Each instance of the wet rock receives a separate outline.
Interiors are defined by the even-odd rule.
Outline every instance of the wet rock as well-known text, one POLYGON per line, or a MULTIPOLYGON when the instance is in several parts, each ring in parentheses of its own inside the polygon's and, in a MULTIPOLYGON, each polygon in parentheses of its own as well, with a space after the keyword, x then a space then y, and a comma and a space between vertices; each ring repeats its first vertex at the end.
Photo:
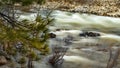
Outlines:
POLYGON ((80 34, 79 35, 79 36, 86 37, 86 34, 84 33, 80 34))
POLYGON ((95 33, 91 32, 88 32, 87 35, 89 37, 96 37, 95 33))
POLYGON ((97 37, 101 35, 99 33, 89 32, 82 32, 84 33, 80 33, 79 36, 84 37, 97 37))
POLYGON ((50 38, 56 38, 56 35, 53 33, 51 33, 49 34, 50 38))
POLYGON ((64 42, 67 44, 65 45, 70 45, 72 43, 70 39, 64 39, 64 42))
POLYGON ((98 33, 95 33, 97 37, 98 36, 102 36, 98 33))
POLYGON ((7 61, 5 57, 4 56, 0 56, 0 66, 3 65, 7 64, 7 61))

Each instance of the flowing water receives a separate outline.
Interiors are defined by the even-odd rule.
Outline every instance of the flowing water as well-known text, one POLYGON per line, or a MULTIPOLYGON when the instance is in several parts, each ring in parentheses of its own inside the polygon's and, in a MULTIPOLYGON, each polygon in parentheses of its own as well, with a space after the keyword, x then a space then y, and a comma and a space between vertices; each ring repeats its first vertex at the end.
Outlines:
MULTIPOLYGON (((66 45, 70 47, 67 54, 64 57, 65 61, 64 66, 64 68, 105 68, 108 60, 109 56, 108 52, 103 52, 105 49, 109 49, 110 46, 115 47, 120 45, 120 18, 107 17, 103 16, 99 16, 87 14, 73 13, 58 11, 54 11, 56 12, 53 12, 52 16, 55 18, 54 25, 50 27, 52 33, 56 34, 58 36, 54 39, 52 39, 51 44, 51 45, 66 46, 66 45), (99 33, 101 35, 97 37, 83 37, 78 34, 80 34, 86 32, 86 31, 95 33, 99 33), (72 37, 71 44, 72 45, 70 45, 63 40, 69 37, 72 37), (61 29, 60 31, 56 31, 56 29, 61 29), (101 50, 99 49, 104 50, 102 51, 98 51, 96 50, 101 50), (59 38, 59 42, 58 40, 59 38)), ((118 67, 115 68, 119 68, 119 65, 118 67)))
MULTIPOLYGON (((115 50, 120 44, 120 18, 107 17, 103 16, 98 16, 89 14, 75 13, 65 12, 56 10, 51 14, 51 18, 52 17, 55 19, 53 23, 49 28, 51 33, 54 33, 56 36, 56 38, 53 38, 48 41, 50 41, 50 45, 51 47, 56 46, 62 46, 69 47, 69 49, 67 53, 64 57, 65 63, 64 61, 63 68, 105 68, 109 57, 109 53, 105 50, 108 49, 111 45, 115 50), (79 35, 84 33, 85 32, 90 32, 100 34, 100 36, 93 37, 85 36, 81 36, 79 35), (59 30, 59 31, 56 30, 60 29, 59 30)), ((36 15, 36 13, 34 13, 32 14, 22 15, 21 18, 25 18, 27 19, 34 20, 34 18, 36 15)), ((115 68, 119 68, 119 66, 115 68)), ((39 68, 41 67, 37 67, 35 68, 39 68)), ((43 68, 42 66, 41 68, 43 68)))

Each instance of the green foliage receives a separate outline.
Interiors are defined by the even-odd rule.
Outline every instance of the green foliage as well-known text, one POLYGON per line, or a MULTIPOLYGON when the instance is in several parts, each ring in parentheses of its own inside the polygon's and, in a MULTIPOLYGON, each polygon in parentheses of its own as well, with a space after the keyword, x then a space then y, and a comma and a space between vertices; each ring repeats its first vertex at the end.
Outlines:
POLYGON ((36 22, 40 22, 41 24, 42 19, 40 15, 38 15, 35 20, 36 22))
MULTIPOLYGON (((12 22, 16 25, 13 27, 11 27, 11 23, 6 22, 5 20, 4 22, 0 16, 0 45, 4 46, 3 47, 3 51, 10 56, 14 56, 13 57, 17 56, 17 54, 19 54, 23 57, 19 59, 21 60, 16 60, 19 62, 17 63, 24 64, 26 62, 25 58, 28 57, 26 58, 31 58, 33 60, 37 60, 41 59, 40 56, 40 54, 35 53, 34 49, 35 50, 36 50, 40 52, 41 54, 45 55, 49 52, 49 48, 47 42, 47 41, 49 37, 48 38, 48 33, 49 29, 48 28, 49 24, 54 20, 52 19, 50 19, 48 15, 46 18, 43 18, 39 15, 37 15, 37 16, 34 23, 31 22, 27 20, 12 22)), ((10 6, 14 6, 15 3, 18 3, 24 6, 27 6, 33 4, 35 2, 40 5, 45 3, 45 0, 2 0, 0 1, 1 5, 5 5, 9 4, 10 6)), ((9 16, 8 14, 7 16, 9 16)))
POLYGON ((16 55, 16 49, 14 47, 10 47, 6 49, 7 54, 15 56, 13 55, 16 55))
POLYGON ((6 47, 4 47, 7 53, 11 55, 17 54, 14 52, 18 52, 22 54, 26 54, 29 52, 26 52, 30 50, 28 49, 32 49, 34 48, 40 51, 42 52, 40 53, 45 53, 49 52, 49 47, 48 49, 47 41, 49 37, 48 36, 48 25, 53 21, 49 21, 53 19, 45 18, 40 17, 42 16, 37 16, 35 21, 37 22, 33 23, 28 22, 30 21, 24 20, 18 24, 17 23, 15 28, 10 27, 9 28, 10 24, 5 24, 2 20, 0 23, 0 43, 5 46, 6 47), (16 46, 20 46, 17 44, 20 43, 21 47, 17 49, 16 50, 16 46), (23 25, 18 25, 21 24, 23 25))
POLYGON ((41 4, 40 5, 45 3, 47 1, 45 0, 35 0, 37 4, 41 4))
POLYGON ((36 53, 33 51, 31 51, 28 56, 30 58, 33 60, 35 60, 37 57, 36 53))
POLYGON ((17 62, 21 64, 27 63, 26 62, 26 61, 25 57, 24 57, 20 58, 21 59, 17 62))
POLYGON ((36 56, 35 61, 41 60, 40 56, 36 56))
POLYGON ((23 6, 27 6, 32 4, 34 0, 23 0, 21 1, 23 6))

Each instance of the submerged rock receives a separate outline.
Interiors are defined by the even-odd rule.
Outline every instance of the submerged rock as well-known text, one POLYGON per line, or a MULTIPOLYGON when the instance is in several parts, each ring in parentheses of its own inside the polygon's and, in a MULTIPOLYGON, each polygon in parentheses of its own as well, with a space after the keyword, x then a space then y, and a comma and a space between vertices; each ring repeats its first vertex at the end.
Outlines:
POLYGON ((72 44, 73 38, 72 36, 68 35, 64 40, 65 44, 66 43, 65 47, 67 44, 67 46, 71 44, 72 44))

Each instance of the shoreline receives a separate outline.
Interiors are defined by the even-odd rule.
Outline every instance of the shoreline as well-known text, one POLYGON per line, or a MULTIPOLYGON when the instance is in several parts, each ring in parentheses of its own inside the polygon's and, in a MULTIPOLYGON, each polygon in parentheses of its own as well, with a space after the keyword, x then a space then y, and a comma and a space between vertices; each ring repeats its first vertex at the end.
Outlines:
POLYGON ((41 9, 51 9, 64 11, 71 12, 77 13, 75 12, 80 13, 84 13, 97 15, 104 16, 115 17, 119 18, 120 16, 120 8, 117 6, 113 4, 114 5, 106 5, 108 4, 104 5, 104 3, 102 6, 98 5, 94 5, 82 4, 76 5, 78 4, 73 4, 61 2, 57 2, 53 1, 55 2, 47 2, 46 4, 42 5, 41 4, 41 9))

